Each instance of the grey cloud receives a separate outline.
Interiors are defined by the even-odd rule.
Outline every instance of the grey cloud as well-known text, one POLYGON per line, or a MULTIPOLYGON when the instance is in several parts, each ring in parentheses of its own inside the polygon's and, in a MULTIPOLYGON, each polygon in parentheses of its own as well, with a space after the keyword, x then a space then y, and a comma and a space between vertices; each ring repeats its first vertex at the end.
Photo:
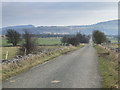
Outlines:
POLYGON ((7 2, 8 3, 3 3, 3 26, 11 25, 24 24, 44 25, 65 25, 80 24, 87 24, 91 22, 91 23, 100 22, 96 20, 101 20, 116 19, 117 11, 117 3, 96 3, 84 3, 80 2, 75 3, 71 2, 70 3, 66 2, 54 2, 46 3, 28 2, 25 3, 25 2, 18 3, 14 2, 9 3, 7 2), (101 16, 102 13, 102 17, 99 17, 101 16), (85 22, 84 20, 86 20, 86 23, 85 22), (114 13, 116 14, 111 14, 114 13), (101 15, 99 16, 97 15, 101 15))

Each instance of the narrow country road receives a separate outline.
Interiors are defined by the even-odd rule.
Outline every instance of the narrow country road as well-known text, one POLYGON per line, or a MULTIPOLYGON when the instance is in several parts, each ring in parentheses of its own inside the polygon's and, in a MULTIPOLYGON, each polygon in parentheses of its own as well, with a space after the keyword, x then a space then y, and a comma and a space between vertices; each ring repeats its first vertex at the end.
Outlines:
POLYGON ((33 68, 30 70, 26 72, 13 77, 9 79, 4 82, 3 83, 3 88, 100 88, 101 86, 101 78, 99 72, 98 58, 97 55, 96 50, 92 47, 91 42, 89 45, 82 48, 73 52, 71 52, 68 54, 60 56, 54 59, 49 61, 50 62, 45 63, 33 68))

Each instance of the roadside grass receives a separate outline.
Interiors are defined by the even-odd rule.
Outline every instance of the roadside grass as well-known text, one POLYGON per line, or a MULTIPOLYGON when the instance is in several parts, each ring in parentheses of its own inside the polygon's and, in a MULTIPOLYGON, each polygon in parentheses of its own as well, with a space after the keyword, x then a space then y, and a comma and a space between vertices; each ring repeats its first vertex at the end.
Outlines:
POLYGON ((96 45, 95 47, 98 53, 99 57, 100 68, 103 79, 103 83, 101 84, 103 84, 103 88, 118 88, 118 57, 117 53, 115 53, 111 51, 109 55, 105 55, 105 53, 108 53, 108 51, 99 46, 96 45))
POLYGON ((28 59, 21 60, 21 61, 17 63, 7 64, 2 65, 2 79, 3 81, 8 78, 10 78, 10 77, 18 74, 22 72, 24 72, 35 66, 36 66, 45 62, 59 56, 68 52, 73 51, 82 47, 86 45, 81 45, 77 47, 72 46, 69 48, 67 47, 63 50, 53 51, 45 53, 38 55, 36 55, 32 57, 26 58, 28 59))

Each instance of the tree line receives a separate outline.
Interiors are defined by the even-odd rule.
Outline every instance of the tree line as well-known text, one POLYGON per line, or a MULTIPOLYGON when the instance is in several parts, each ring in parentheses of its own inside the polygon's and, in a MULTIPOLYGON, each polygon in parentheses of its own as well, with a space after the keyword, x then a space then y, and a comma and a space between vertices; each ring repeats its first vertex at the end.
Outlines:
MULTIPOLYGON (((30 53, 36 49, 36 44, 37 46, 36 42, 36 38, 35 37, 34 39, 35 35, 31 34, 27 31, 25 31, 23 35, 20 34, 16 31, 12 29, 8 30, 6 35, 8 42, 8 43, 12 43, 14 47, 15 46, 20 42, 18 41, 24 40, 23 44, 21 46, 20 50, 20 54, 25 55, 29 54, 30 53)), ((68 45, 70 44, 74 46, 77 46, 81 43, 88 43, 90 38, 90 36, 88 35, 84 35, 80 33, 75 34, 77 35, 67 35, 63 36, 63 39, 62 37, 61 41, 63 44, 64 45, 68 45)), ((106 42, 107 40, 107 39, 104 33, 97 30, 96 29, 93 33, 93 40, 96 44, 100 44, 106 42)))
POLYGON ((88 43, 89 41, 90 36, 83 35, 80 33, 76 33, 78 34, 72 37, 66 37, 66 36, 62 38, 61 42, 65 45, 71 44, 72 45, 77 46, 81 43, 88 43))
POLYGON ((34 34, 33 33, 34 37, 41 38, 45 38, 54 37, 52 38, 57 37, 63 37, 67 36, 65 37, 73 36, 75 35, 63 34, 34 34))

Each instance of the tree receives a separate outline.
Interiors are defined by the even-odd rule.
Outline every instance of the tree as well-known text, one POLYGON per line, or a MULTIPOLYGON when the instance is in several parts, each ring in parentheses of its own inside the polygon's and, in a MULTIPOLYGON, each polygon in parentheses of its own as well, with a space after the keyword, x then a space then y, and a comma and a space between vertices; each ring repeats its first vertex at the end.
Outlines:
POLYGON ((82 34, 81 33, 77 33, 76 37, 77 37, 79 42, 81 43, 82 39, 82 34))
POLYGON ((89 41, 89 37, 85 35, 80 34, 82 33, 77 33, 76 37, 77 37, 79 42, 82 43, 88 43, 89 41))
POLYGON ((104 33, 97 30, 96 29, 93 33, 93 39, 95 43, 99 44, 103 43, 107 41, 107 39, 104 33))
POLYGON ((21 48, 20 49, 20 54, 21 54, 24 55, 22 54, 26 55, 32 53, 36 48, 36 42, 35 38, 32 37, 34 36, 27 31, 25 31, 25 35, 24 33, 23 38, 25 41, 21 48))
POLYGON ((12 29, 8 29, 10 30, 7 30, 7 34, 6 35, 8 42, 8 43, 12 43, 14 47, 15 46, 16 46, 20 40, 20 36, 21 36, 18 32, 12 29))
POLYGON ((72 44, 74 46, 78 46, 79 45, 79 41, 77 37, 71 37, 73 38, 68 38, 67 42, 68 44, 72 44))
POLYGON ((64 36, 61 40, 62 43, 67 44, 71 44, 75 46, 79 45, 79 43, 88 43, 89 41, 89 36, 83 35, 81 33, 77 33, 77 35, 69 35, 71 36, 67 35, 69 36, 64 36))
POLYGON ((61 40, 62 43, 65 44, 67 43, 67 37, 63 37, 61 40))

